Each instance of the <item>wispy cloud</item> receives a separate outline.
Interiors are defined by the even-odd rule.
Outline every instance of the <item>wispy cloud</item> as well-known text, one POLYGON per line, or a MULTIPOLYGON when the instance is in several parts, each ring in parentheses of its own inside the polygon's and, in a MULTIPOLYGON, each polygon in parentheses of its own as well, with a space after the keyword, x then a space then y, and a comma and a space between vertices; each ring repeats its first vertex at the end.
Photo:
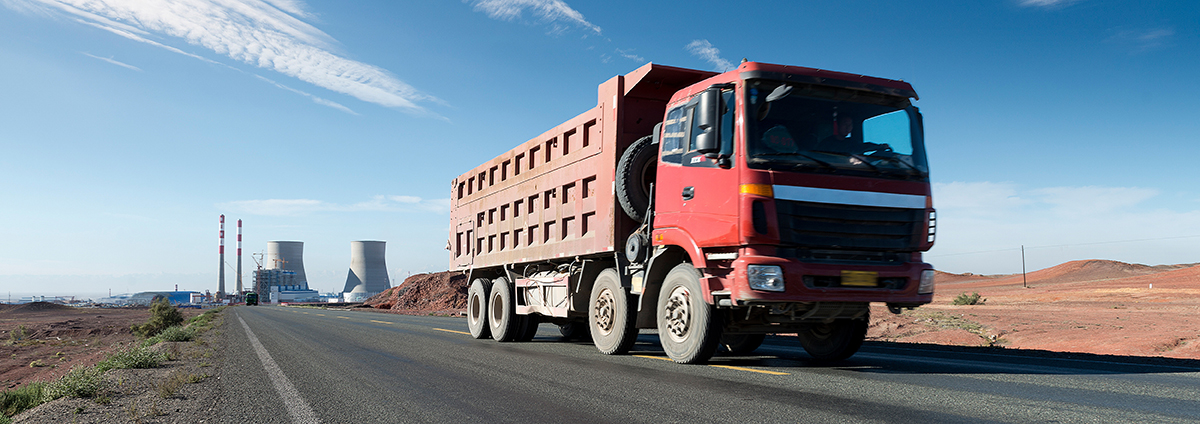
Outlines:
POLYGON ((634 54, 632 49, 627 50, 619 49, 615 49, 616 53, 622 57, 635 61, 640 62, 644 62, 646 58, 634 54))
POLYGON ((1135 52, 1144 52, 1158 49, 1169 45, 1175 34, 1174 28, 1156 28, 1154 29, 1132 30, 1122 30, 1117 32, 1108 39, 1110 41, 1127 48, 1135 52))
POLYGON ((528 10, 531 14, 550 24, 552 28, 551 33, 562 33, 565 29, 564 25, 581 27, 598 35, 601 34, 601 28, 586 20, 582 14, 562 1, 558 0, 463 0, 474 5, 474 10, 485 13, 491 18, 506 21, 512 21, 522 18, 523 13, 528 10))
POLYGON ((685 48, 693 55, 707 62, 713 66, 715 70, 722 72, 736 68, 733 63, 720 57, 720 50, 713 46, 708 40, 699 39, 691 42, 685 48))
POLYGON ((342 104, 340 104, 311 94, 303 91, 286 86, 268 78, 263 77, 259 75, 255 75, 255 77, 282 89, 310 98, 316 103, 325 106, 331 107, 353 115, 360 115, 342 104))
MULTIPOLYGON (((281 73, 329 90, 352 96, 366 102, 422 113, 428 113, 418 102, 441 102, 436 98, 417 90, 381 68, 345 58, 331 52, 336 41, 322 31, 300 19, 312 17, 303 2, 296 0, 118 0, 99 1, 86 0, 5 0, 5 5, 17 11, 32 11, 69 16, 78 21, 136 41, 143 42, 208 62, 213 61, 154 40, 159 37, 182 39, 188 43, 251 65, 281 73)), ((318 103, 334 103, 322 98, 318 103)))
POLYGON ((1080 1, 1082 0, 1020 0, 1019 3, 1022 6, 1031 7, 1054 8, 1061 8, 1080 1))
POLYGON ((310 199, 275 199, 235 201, 218 204, 218 208, 256 215, 275 216, 297 216, 328 212, 410 212, 419 211, 439 213, 449 212, 449 199, 423 199, 419 197, 398 195, 377 195, 368 200, 350 204, 340 204, 310 199))
POLYGON ((109 58, 101 57, 86 53, 80 52, 87 56, 119 66, 129 69, 137 71, 142 72, 143 70, 135 66, 131 65, 109 58))

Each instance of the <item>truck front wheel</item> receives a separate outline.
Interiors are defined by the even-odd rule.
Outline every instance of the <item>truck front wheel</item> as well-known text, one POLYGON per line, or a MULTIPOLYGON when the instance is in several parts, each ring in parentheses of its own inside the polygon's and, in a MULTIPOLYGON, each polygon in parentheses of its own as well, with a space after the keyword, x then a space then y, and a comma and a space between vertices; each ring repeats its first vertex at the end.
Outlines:
POLYGON ((594 344, 601 353, 608 354, 625 354, 632 348, 638 334, 638 330, 635 326, 635 312, 627 294, 620 284, 620 278, 614 269, 609 268, 601 272, 597 277, 593 286, 591 298, 589 304, 589 327, 594 344))
POLYGON ((468 290, 468 301, 467 310, 468 326, 471 336, 476 339, 483 339, 487 338, 491 335, 487 318, 488 313, 487 302, 491 281, 481 278, 477 278, 472 283, 468 290))
POLYGON ((665 353, 675 362, 685 364, 703 363, 710 359, 717 349, 721 336, 720 317, 714 314, 712 306, 705 302, 699 280, 700 274, 691 264, 683 263, 674 267, 666 276, 659 294, 657 311, 657 326, 660 340, 665 353))
POLYGON ((826 323, 807 325, 796 333, 800 343, 808 354, 821 361, 838 361, 846 359, 853 355, 861 347, 866 335, 869 319, 865 317, 861 319, 850 320, 844 319, 835 320, 830 323, 826 323))

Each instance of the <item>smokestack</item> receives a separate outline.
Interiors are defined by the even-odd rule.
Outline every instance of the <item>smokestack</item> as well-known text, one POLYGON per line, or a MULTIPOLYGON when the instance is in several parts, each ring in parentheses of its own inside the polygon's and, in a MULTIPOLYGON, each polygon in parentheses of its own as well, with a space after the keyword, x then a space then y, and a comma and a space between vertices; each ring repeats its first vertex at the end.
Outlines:
POLYGON ((236 272, 237 270, 236 285, 237 289, 236 294, 240 296, 244 290, 242 278, 242 249, 241 245, 242 241, 242 221, 240 218, 237 222, 237 236, 236 247, 237 265, 236 272))
POLYGON ((351 246, 351 263, 344 290, 344 300, 348 302, 361 302, 374 295, 387 290, 390 286, 385 260, 385 241, 352 241, 351 246))
POLYGON ((269 241, 267 246, 266 269, 275 269, 295 271, 295 284, 300 285, 306 289, 308 288, 303 263, 303 242, 299 241, 269 241))
POLYGON ((219 233, 219 284, 217 294, 218 298, 222 298, 225 290, 224 259, 224 229, 225 217, 222 213, 220 216, 219 233))

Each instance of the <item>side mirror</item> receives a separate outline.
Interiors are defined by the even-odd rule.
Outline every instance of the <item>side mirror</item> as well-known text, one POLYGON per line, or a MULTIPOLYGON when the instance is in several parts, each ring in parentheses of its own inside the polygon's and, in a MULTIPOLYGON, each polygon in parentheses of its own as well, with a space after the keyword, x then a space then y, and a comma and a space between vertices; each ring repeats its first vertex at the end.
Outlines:
POLYGON ((720 94, 722 90, 717 85, 707 89, 699 95, 698 103, 695 114, 697 126, 701 132, 695 136, 695 150, 704 154, 714 154, 720 151, 719 129, 720 115, 719 111, 721 100, 720 94))

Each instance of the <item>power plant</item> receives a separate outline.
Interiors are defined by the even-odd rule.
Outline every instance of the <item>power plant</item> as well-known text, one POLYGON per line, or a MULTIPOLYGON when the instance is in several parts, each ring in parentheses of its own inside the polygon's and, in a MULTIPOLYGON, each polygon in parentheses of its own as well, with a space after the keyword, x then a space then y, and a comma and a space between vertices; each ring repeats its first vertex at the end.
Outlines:
POLYGON ((385 258, 385 241, 351 241, 351 263, 343 293, 344 302, 361 302, 390 288, 390 281, 388 277, 385 258))
MULTIPOLYGON (((310 288, 304 266, 303 253, 304 241, 268 241, 265 254, 256 252, 253 256, 258 265, 254 273, 253 286, 247 287, 243 285, 241 273, 242 220, 237 221, 237 293, 225 293, 224 228, 225 216, 221 214, 219 225, 219 245, 218 249, 220 264, 218 287, 218 300, 232 295, 239 296, 245 291, 256 292, 263 301, 272 303, 287 302, 316 302, 324 299, 319 292, 310 288)), ((385 241, 363 240, 351 242, 351 263, 341 297, 344 302, 361 302, 391 287, 385 260, 385 241)), ((235 297, 232 301, 240 301, 235 297)))

